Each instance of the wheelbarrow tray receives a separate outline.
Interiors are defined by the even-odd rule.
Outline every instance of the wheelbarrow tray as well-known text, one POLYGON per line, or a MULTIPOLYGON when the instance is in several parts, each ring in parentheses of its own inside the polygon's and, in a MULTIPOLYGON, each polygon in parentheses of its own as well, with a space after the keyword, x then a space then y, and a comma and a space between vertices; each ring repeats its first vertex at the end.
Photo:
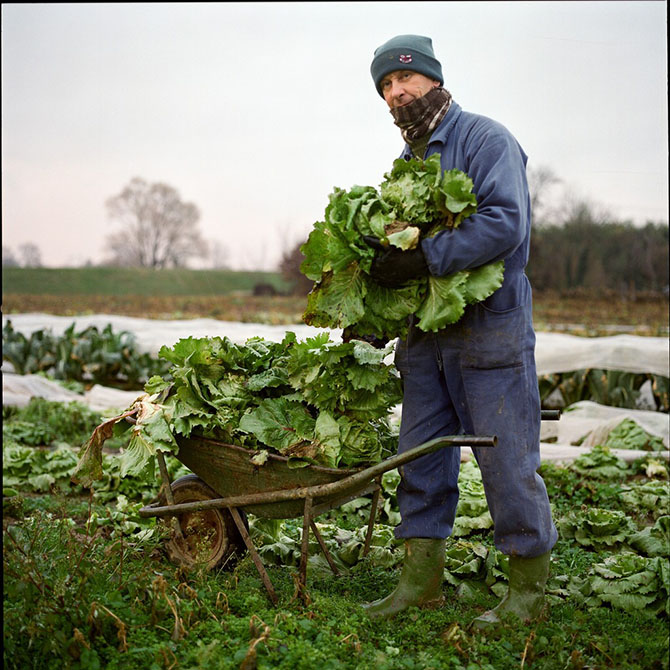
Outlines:
POLYGON ((270 454, 263 465, 255 465, 251 460, 256 452, 214 440, 203 438, 180 439, 180 449, 176 457, 222 497, 214 499, 189 503, 164 505, 153 503, 139 510, 139 516, 166 516, 188 511, 198 511, 217 508, 240 508, 257 516, 272 518, 291 518, 303 515, 307 498, 315 514, 320 514, 364 494, 379 490, 381 475, 404 464, 445 447, 472 446, 495 446, 496 437, 486 437, 457 435, 440 437, 367 467, 359 469, 334 469, 311 465, 301 468, 291 468, 287 458, 270 454))
MULTIPOLYGON (((258 493, 269 495, 268 503, 244 505, 245 511, 259 517, 288 519, 303 516, 304 500, 280 500, 273 497, 273 492, 299 489, 333 483, 361 471, 363 468, 336 469, 313 465, 295 468, 288 458, 277 454, 268 453, 266 462, 258 466, 251 460, 258 452, 242 447, 206 438, 193 437, 178 439, 179 451, 175 457, 207 484, 223 498, 258 493)), ((351 489, 324 496, 318 503, 332 508, 373 491, 376 485, 354 484, 351 489)))

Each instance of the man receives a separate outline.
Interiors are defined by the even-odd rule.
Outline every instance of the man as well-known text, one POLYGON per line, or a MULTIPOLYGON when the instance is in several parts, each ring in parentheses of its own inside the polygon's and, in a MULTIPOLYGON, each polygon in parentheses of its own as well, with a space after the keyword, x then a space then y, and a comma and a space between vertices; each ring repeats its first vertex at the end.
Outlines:
MULTIPOLYGON (((456 229, 442 231, 411 251, 380 247, 373 238, 368 242, 378 249, 371 273, 382 285, 397 286, 420 275, 441 276, 505 259, 504 284, 484 302, 468 306, 460 320, 436 333, 424 333, 412 323, 407 338, 398 342, 394 359, 404 384, 399 453, 443 434, 497 435, 497 447, 474 449, 494 525, 495 546, 509 557, 510 575, 508 592, 498 606, 472 622, 478 628, 494 627, 512 615, 526 621, 536 618, 542 610, 551 550, 557 539, 545 486, 537 471, 540 464, 539 446, 540 406, 534 355, 535 336, 532 323, 531 289, 524 271, 528 258, 530 229, 530 203, 525 170, 527 156, 507 129, 491 119, 463 111, 443 86, 442 69, 428 37, 400 34, 375 50, 370 70, 379 95, 383 97, 406 143, 402 156, 407 159, 439 153, 443 170, 457 168, 472 178, 479 210, 456 229)), ((405 559, 398 587, 386 598, 364 606, 370 617, 388 617, 411 606, 431 606, 440 602, 446 538, 452 531, 458 497, 459 449, 445 448, 402 467, 398 496, 401 519, 395 536, 405 539, 405 559)))

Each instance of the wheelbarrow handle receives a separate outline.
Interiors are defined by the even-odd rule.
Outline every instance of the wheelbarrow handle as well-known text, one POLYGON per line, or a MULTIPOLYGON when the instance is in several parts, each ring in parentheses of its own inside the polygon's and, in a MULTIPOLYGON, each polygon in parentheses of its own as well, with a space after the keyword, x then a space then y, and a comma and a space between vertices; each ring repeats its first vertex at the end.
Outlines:
POLYGON ((366 478, 373 478, 399 467, 420 457, 434 452, 445 447, 458 447, 462 446, 481 447, 494 447, 497 443, 497 436, 477 436, 458 435, 439 437, 412 448, 404 452, 388 458, 351 476, 356 477, 362 475, 366 478))

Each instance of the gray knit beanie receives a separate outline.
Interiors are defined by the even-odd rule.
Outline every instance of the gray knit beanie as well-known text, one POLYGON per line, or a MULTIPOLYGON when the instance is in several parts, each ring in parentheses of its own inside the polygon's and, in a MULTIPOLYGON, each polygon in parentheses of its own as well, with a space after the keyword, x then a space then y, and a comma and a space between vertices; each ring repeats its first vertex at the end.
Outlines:
POLYGON ((379 94, 383 97, 380 85, 383 78, 390 73, 397 70, 410 70, 424 75, 434 80, 438 80, 442 86, 444 84, 441 63, 435 58, 431 38, 417 35, 399 35, 389 40, 375 50, 373 60, 370 68, 373 80, 379 94))

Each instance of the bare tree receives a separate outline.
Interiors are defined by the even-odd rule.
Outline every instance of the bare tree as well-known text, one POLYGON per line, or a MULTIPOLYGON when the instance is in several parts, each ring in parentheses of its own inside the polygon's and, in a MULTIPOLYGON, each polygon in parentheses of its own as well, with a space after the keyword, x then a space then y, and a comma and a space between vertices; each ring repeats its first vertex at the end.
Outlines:
POLYGON ((2 245, 2 267, 19 267, 19 263, 16 258, 11 248, 2 245))
POLYGON ((211 268, 221 270, 230 269, 229 256, 230 256, 229 251, 219 240, 213 240, 210 244, 210 256, 209 254, 211 268))
POLYGON ((208 253, 207 246, 198 228, 199 210, 193 203, 183 202, 175 189, 164 183, 149 184, 145 180, 136 177, 117 195, 105 202, 110 219, 121 224, 123 228, 107 237, 108 249, 111 253, 110 265, 135 266, 155 268, 185 267, 191 257, 207 258, 208 253))
POLYGON ((21 245, 20 245, 18 250, 23 262, 23 267, 31 267, 33 268, 42 266, 40 249, 35 243, 26 243, 21 245))
POLYGON ((527 172, 530 195, 531 195, 531 206, 533 221, 534 224, 540 224, 545 223, 549 213, 547 202, 549 191, 551 187, 561 182, 552 169, 546 166, 539 166, 536 168, 529 168, 527 172))
POLYGON ((298 295, 307 295, 314 286, 314 282, 310 280, 301 272, 300 267, 305 258, 300 249, 304 242, 298 242, 291 248, 286 248, 279 263, 279 270, 283 278, 292 285, 292 293, 298 295))

